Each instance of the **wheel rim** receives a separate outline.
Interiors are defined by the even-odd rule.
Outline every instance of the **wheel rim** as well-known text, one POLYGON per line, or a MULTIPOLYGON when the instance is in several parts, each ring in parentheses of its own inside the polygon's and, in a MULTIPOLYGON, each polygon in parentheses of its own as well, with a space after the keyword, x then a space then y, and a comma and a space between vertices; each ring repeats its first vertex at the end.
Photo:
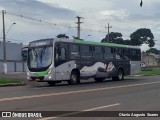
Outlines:
POLYGON ((122 71, 119 71, 118 73, 118 77, 121 81, 122 77, 123 79, 123 75, 122 71))
POLYGON ((71 76, 73 83, 75 83, 77 82, 77 78, 76 75, 72 75, 72 78, 71 76))

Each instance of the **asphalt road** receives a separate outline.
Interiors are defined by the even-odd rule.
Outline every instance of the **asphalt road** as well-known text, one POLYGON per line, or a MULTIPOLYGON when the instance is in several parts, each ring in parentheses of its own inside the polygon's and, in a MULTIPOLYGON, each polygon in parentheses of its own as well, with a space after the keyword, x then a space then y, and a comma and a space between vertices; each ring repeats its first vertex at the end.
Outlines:
MULTIPOLYGON (((120 117, 122 118, 103 117, 96 117, 96 113, 97 115, 99 114, 93 111, 156 111, 160 111, 160 76, 147 76, 145 77, 127 77, 122 81, 115 81, 107 80, 101 83, 95 83, 94 80, 84 81, 79 85, 68 85, 64 82, 53 87, 51 87, 44 83, 29 83, 24 79, 20 79, 25 81, 27 84, 26 86, 10 87, 0 87, 0 111, 74 111, 70 114, 77 115, 83 113, 82 111, 92 111, 90 114, 91 114, 95 117, 81 118, 77 117, 72 118, 68 118, 56 117, 44 119, 44 118, 40 120, 60 119, 58 120, 80 120, 84 119, 91 120, 115 120, 120 119, 124 120, 124 119, 128 120, 129 119, 134 120, 138 118, 128 118, 120 117)), ((144 117, 139 119, 148 120, 159 120, 160 118, 151 118, 153 117, 145 118, 144 117)))

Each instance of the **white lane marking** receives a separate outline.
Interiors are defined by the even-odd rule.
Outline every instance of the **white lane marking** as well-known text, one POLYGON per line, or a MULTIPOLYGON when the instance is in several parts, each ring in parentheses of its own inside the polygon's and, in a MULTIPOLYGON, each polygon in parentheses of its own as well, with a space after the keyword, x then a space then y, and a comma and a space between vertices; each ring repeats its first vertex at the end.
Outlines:
POLYGON ((103 106, 93 108, 84 110, 78 112, 74 112, 66 114, 59 115, 55 117, 50 117, 39 119, 36 120, 48 120, 57 118, 62 117, 73 115, 81 113, 88 111, 92 111, 101 109, 106 108, 112 107, 120 105, 120 103, 115 103, 117 104, 114 104, 103 106))
POLYGON ((17 100, 26 99, 39 98, 44 97, 55 96, 64 95, 71 94, 80 93, 89 92, 98 91, 107 90, 114 89, 125 88, 129 87, 142 86, 147 85, 156 84, 160 83, 160 81, 156 81, 158 82, 154 82, 142 83, 138 84, 126 85, 118 86, 110 87, 100 88, 90 89, 84 90, 72 91, 66 92, 56 93, 44 94, 38 95, 24 96, 18 97, 6 98, 2 98, 1 97, 0 102, 9 101, 17 100))
POLYGON ((120 103, 115 103, 117 104, 113 104, 104 106, 93 108, 85 110, 82 111, 92 111, 100 109, 107 108, 120 105, 120 103))

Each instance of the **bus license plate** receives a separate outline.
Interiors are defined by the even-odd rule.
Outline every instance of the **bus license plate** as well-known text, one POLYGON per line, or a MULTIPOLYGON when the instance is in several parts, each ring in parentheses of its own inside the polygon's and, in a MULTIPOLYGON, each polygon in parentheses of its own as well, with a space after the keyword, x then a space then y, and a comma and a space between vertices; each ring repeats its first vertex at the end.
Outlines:
POLYGON ((35 81, 40 81, 40 78, 36 78, 35 81))

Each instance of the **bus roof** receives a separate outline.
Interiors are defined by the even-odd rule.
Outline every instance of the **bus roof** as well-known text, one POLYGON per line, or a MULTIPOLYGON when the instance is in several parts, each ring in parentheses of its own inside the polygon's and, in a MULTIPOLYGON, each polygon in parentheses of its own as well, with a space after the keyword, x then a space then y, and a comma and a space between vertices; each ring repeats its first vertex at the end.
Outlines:
POLYGON ((138 46, 125 45, 121 44, 110 43, 98 42, 87 41, 76 39, 70 39, 58 38, 54 39, 56 38, 52 38, 48 39, 42 39, 30 42, 29 46, 32 47, 30 46, 35 46, 37 42, 38 43, 40 44, 40 43, 45 41, 47 44, 51 44, 48 42, 54 41, 69 42, 71 42, 72 44, 72 42, 77 44, 90 45, 94 45, 105 46, 114 47, 127 48, 140 49, 140 47, 138 46))
POLYGON ((125 45, 119 44, 110 43, 98 42, 87 41, 79 40, 74 40, 74 43, 80 44, 93 45, 107 46, 112 47, 116 47, 127 48, 131 48, 140 49, 140 47, 136 46, 125 45))

